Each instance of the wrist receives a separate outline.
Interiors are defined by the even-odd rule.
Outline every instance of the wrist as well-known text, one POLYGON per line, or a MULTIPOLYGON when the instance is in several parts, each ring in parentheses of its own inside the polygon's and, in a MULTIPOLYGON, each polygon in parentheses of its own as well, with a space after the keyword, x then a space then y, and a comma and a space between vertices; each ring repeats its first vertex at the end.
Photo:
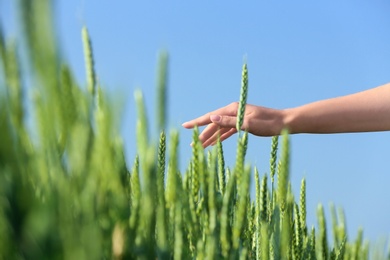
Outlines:
POLYGON ((282 123, 283 121, 282 128, 279 130, 287 129, 290 134, 294 134, 299 133, 299 130, 296 123, 298 116, 298 109, 294 108, 288 108, 290 109, 286 109, 282 110, 282 119, 283 117, 282 123))

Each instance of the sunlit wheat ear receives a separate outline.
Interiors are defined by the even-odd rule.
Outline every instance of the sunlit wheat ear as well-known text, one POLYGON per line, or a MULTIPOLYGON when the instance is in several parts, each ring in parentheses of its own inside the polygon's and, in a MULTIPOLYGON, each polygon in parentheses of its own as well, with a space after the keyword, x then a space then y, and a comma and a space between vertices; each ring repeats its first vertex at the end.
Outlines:
POLYGON ((131 197, 130 196, 131 202, 131 206, 132 210, 129 223, 131 228, 135 229, 139 218, 138 217, 139 215, 138 211, 139 205, 141 198, 141 189, 139 171, 139 159, 138 154, 135 159, 131 175, 130 183, 131 197))
POLYGON ((231 202, 233 198, 235 185, 236 185, 235 177, 234 173, 233 175, 232 173, 227 181, 226 191, 223 198, 223 202, 221 212, 221 226, 220 237, 222 254, 226 259, 229 255, 229 252, 231 248, 231 239, 230 224, 231 222, 229 214, 231 209, 231 202))
POLYGON ((306 222, 306 183, 305 179, 302 179, 301 183, 300 196, 300 214, 299 218, 300 218, 301 229, 305 237, 307 233, 306 222))
POLYGON ((332 226, 333 243, 335 247, 339 246, 342 240, 339 239, 338 225, 338 221, 336 209, 334 204, 332 203, 330 203, 329 207, 331 216, 332 226))
POLYGON ((236 180, 238 188, 240 186, 243 173, 244 169, 245 155, 246 155, 248 140, 248 133, 249 132, 245 131, 241 138, 239 135, 238 141, 236 157, 236 163, 234 171, 234 174, 236 174, 236 180))
POLYGON ((164 184, 165 174, 165 169, 166 151, 166 135, 164 131, 161 131, 160 136, 158 151, 158 170, 159 174, 158 178, 160 178, 160 185, 161 183, 163 188, 164 184))
POLYGON ((277 157, 278 144, 279 136, 273 136, 272 139, 271 150, 270 165, 270 169, 271 183, 273 186, 274 182, 274 176, 276 171, 277 157))
POLYGON ((222 143, 219 138, 217 144, 218 167, 218 184, 219 190, 221 194, 224 194, 225 190, 226 183, 225 168, 225 163, 223 151, 222 143))
POLYGON ((315 229, 316 228, 312 227, 309 239, 309 248, 308 253, 309 259, 316 259, 316 240, 315 229))
POLYGON ((301 227, 302 226, 300 222, 300 214, 299 209, 297 204, 294 204, 294 222, 295 242, 293 246, 295 259, 301 259, 302 257, 303 239, 303 235, 301 227))
POLYGON ((237 183, 238 192, 239 196, 238 198, 238 202, 235 214, 235 221, 233 227, 232 236, 233 234, 233 248, 237 251, 240 245, 240 236, 241 236, 244 225, 244 221, 247 208, 247 201, 249 198, 248 193, 250 181, 250 168, 245 167, 242 173, 241 179, 241 183, 237 183))
POLYGON ((142 163, 144 156, 145 158, 149 142, 148 139, 149 139, 148 134, 148 127, 146 111, 143 95, 141 91, 140 90, 136 90, 134 94, 136 104, 137 108, 137 121, 136 123, 137 147, 139 151, 139 155, 142 163))
POLYGON ((138 203, 141 195, 140 179, 139 174, 139 159, 138 154, 135 158, 133 167, 131 175, 131 187, 132 199, 133 203, 138 203))
POLYGON ((261 248, 261 254, 256 253, 258 254, 256 255, 261 255, 261 259, 269 259, 269 249, 270 245, 269 236, 268 210, 268 196, 267 179, 267 175, 264 175, 261 182, 260 193, 259 203, 260 203, 259 207, 260 209, 259 211, 261 223, 260 233, 261 240, 260 244, 261 248))
POLYGON ((237 121, 236 126, 237 132, 240 132, 242 125, 244 121, 245 110, 246 106, 248 90, 248 74, 247 65, 245 62, 242 69, 242 74, 241 89, 240 96, 239 105, 237 113, 237 121))
POLYGON ((167 202, 170 208, 171 207, 172 207, 175 203, 177 199, 179 187, 177 175, 178 167, 178 152, 177 154, 179 140, 179 136, 177 131, 172 131, 171 136, 170 146, 169 153, 169 163, 168 167, 167 186, 167 202))
POLYGON ((282 150, 281 159, 280 170, 278 173, 278 190, 277 199, 278 199, 282 214, 283 214, 285 208, 287 193, 288 188, 289 170, 289 138, 287 130, 283 130, 282 133, 282 150))
POLYGON ((175 260, 179 260, 182 259, 183 247, 183 227, 182 221, 183 223, 181 208, 181 202, 182 201, 178 200, 175 206, 175 226, 174 245, 174 250, 173 254, 175 260))
POLYGON ((261 192, 260 179, 259 172, 257 168, 258 167, 254 167, 254 171, 255 185, 255 193, 256 191, 255 201, 256 209, 255 207, 257 217, 260 221, 260 210, 261 192))
POLYGON ((292 243, 295 235, 294 234, 292 222, 293 216, 293 205, 294 201, 292 192, 291 191, 289 185, 287 188, 286 195, 286 199, 284 205, 284 211, 281 211, 281 226, 282 224, 281 231, 281 259, 292 259, 292 243))
MULTIPOLYGON (((344 259, 345 249, 346 249, 345 246, 346 248, 347 237, 344 237, 344 238, 341 242, 337 250, 335 259, 337 260, 341 260, 344 259)), ((389 253, 388 259, 390 259, 390 255, 389 253)))
POLYGON ((355 256, 357 258, 365 259, 367 258, 363 257, 364 252, 363 247, 363 232, 362 228, 359 228, 357 237, 355 241, 356 242, 352 244, 354 248, 355 253, 356 251, 355 256))
POLYGON ((159 55, 158 65, 157 80, 157 112, 156 110, 157 120, 158 130, 160 131, 165 129, 166 125, 167 117, 167 93, 168 71, 168 65, 169 57, 167 52, 166 51, 162 51, 159 55))
MULTIPOLYGON (((209 233, 214 234, 217 224, 217 218, 216 197, 216 191, 217 187, 216 182, 217 173, 216 169, 217 159, 217 151, 214 149, 211 155, 210 164, 209 169, 211 169, 210 171, 206 171, 204 172, 208 172, 206 180, 207 181, 208 189, 208 195, 209 201, 208 199, 209 217, 209 233)), ((212 236, 212 240, 216 239, 214 238, 216 237, 212 236)))
MULTIPOLYGON (((271 260, 275 260, 276 259, 275 254, 275 250, 274 241, 275 243, 274 233, 270 232, 269 239, 270 240, 269 243, 269 257, 271 260)), ((256 257, 256 259, 261 259, 260 257, 256 257)))
POLYGON ((343 209, 341 208, 338 209, 338 214, 337 214, 339 222, 338 233, 338 238, 340 242, 345 237, 347 237, 346 222, 345 214, 343 209))
POLYGON ((167 234, 168 232, 166 222, 166 213, 165 206, 166 208, 164 189, 165 170, 166 154, 166 135, 164 131, 161 131, 158 150, 157 159, 158 166, 157 171, 158 172, 157 177, 157 193, 158 205, 156 213, 156 234, 157 232, 156 238, 157 246, 161 249, 163 254, 167 254, 168 247, 167 234))
POLYGON ((255 186, 255 190, 256 194, 255 199, 255 222, 256 232, 255 236, 256 250, 256 258, 260 260, 260 254, 261 248, 260 250, 261 245, 260 240, 261 227, 260 222, 260 200, 261 202, 260 180, 259 173, 257 167, 254 168, 255 186))
POLYGON ((280 206, 276 205, 272 213, 271 222, 271 228, 273 231, 271 237, 271 243, 270 245, 272 250, 270 250, 271 252, 272 259, 281 259, 281 225, 281 219, 279 207, 280 206))
POLYGON ((267 179, 267 175, 264 175, 263 179, 262 177, 260 192, 261 197, 260 200, 260 215, 261 221, 262 221, 266 222, 268 219, 268 194, 267 179))
POLYGON ((82 29, 82 36, 84 52, 85 65, 87 77, 87 88, 89 92, 93 95, 95 95, 96 91, 96 78, 95 73, 94 62, 92 46, 88 31, 85 25, 82 29))
POLYGON ((324 210, 322 204, 319 204, 317 210, 317 216, 319 229, 319 233, 316 247, 317 257, 319 259, 328 259, 328 248, 327 237, 326 224, 324 210))
MULTIPOLYGON (((252 249, 255 249, 256 245, 256 235, 257 231, 256 220, 257 213, 256 215, 256 201, 253 200, 252 201, 250 197, 247 201, 247 204, 248 214, 246 214, 246 218, 247 224, 244 232, 247 234, 248 238, 252 239, 251 240, 251 245, 252 249)), ((249 193, 248 196, 250 196, 249 193)))
POLYGON ((191 175, 192 179, 191 180, 192 188, 191 186, 192 192, 192 194, 194 202, 198 202, 198 197, 200 186, 200 168, 201 166, 199 160, 199 153, 200 147, 199 134, 199 130, 197 126, 194 129, 193 134, 192 149, 192 163, 193 165, 191 175))
POLYGON ((271 243, 269 236, 270 236, 269 225, 267 222, 262 222, 261 227, 261 233, 260 238, 261 236, 261 244, 260 242, 261 250, 261 254, 259 255, 262 257, 257 259, 267 260, 270 259, 270 249, 271 243))

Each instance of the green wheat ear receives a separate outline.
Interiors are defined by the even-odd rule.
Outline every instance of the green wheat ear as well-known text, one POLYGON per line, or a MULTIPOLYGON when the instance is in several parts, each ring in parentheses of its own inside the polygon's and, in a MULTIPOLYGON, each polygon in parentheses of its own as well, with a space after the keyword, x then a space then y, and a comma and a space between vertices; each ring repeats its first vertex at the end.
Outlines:
POLYGON ((328 245, 327 240, 326 223, 324 211, 322 204, 319 204, 317 210, 317 215, 319 230, 319 235, 317 243, 317 258, 320 259, 328 259, 328 245))
POLYGON ((245 167, 243 170, 241 177, 241 181, 239 184, 237 181, 238 196, 238 200, 236 209, 235 214, 235 221, 233 225, 232 235, 233 237, 233 248, 238 251, 240 244, 240 238, 243 231, 244 225, 245 215, 247 210, 246 205, 247 207, 247 201, 249 197, 247 193, 249 189, 250 181, 250 168, 245 167))
POLYGON ((237 121, 236 126, 237 132, 240 132, 244 119, 246 104, 247 100, 248 86, 248 74, 247 65, 245 62, 242 69, 242 75, 241 88, 239 105, 237 115, 238 120, 237 121))
POLYGON ((84 26, 82 29, 82 36, 84 51, 84 55, 85 63, 87 78, 87 88, 89 92, 93 95, 96 93, 96 79, 94 65, 92 46, 87 28, 84 26))
POLYGON ((272 138, 271 151, 270 165, 270 169, 271 183, 273 187, 274 181, 274 177, 276 170, 277 156, 278 144, 279 136, 273 136, 272 138))
MULTIPOLYGON (((344 238, 341 242, 338 248, 335 259, 338 260, 344 259, 345 249, 347 248, 345 248, 347 240, 347 237, 344 237, 344 238)), ((390 254, 389 257, 390 259, 390 254)))
POLYGON ((141 190, 139 172, 139 159, 138 154, 135 159, 130 179, 130 189, 131 191, 130 202, 132 210, 129 222, 130 226, 130 228, 135 229, 138 221, 138 209, 141 197, 141 190))
POLYGON ((167 186, 167 196, 168 194, 167 200, 168 204, 170 207, 175 204, 177 198, 178 188, 179 188, 178 183, 177 173, 178 169, 178 153, 179 135, 177 131, 172 131, 171 133, 171 137, 169 153, 169 162, 167 186))
POLYGON ((220 221, 221 221, 220 241, 221 245, 222 255, 226 258, 228 258, 229 252, 231 248, 231 241, 232 239, 230 229, 231 225, 230 212, 232 206, 232 202, 234 194, 234 191, 236 183, 236 178, 235 174, 229 174, 230 178, 227 181, 226 191, 225 192, 223 198, 220 221))
POLYGON ((219 190, 221 194, 224 194, 225 190, 226 183, 225 166, 224 156, 223 151, 222 143, 219 138, 217 144, 217 149, 218 167, 218 178, 219 190))
POLYGON ((305 179, 302 179, 301 183, 300 198, 300 214, 299 218, 300 218, 301 229, 303 233, 303 234, 305 237, 307 233, 306 220, 306 183, 305 179))
POLYGON ((134 96, 137 108, 137 124, 136 129, 137 143, 137 147, 139 151, 140 158, 143 159, 143 158, 146 154, 149 142, 148 139, 149 139, 148 134, 148 128, 146 110, 143 96, 142 92, 140 90, 136 90, 134 94, 134 96))
MULTIPOLYGON (((335 206, 332 202, 329 206, 331 215, 332 227, 333 241, 334 247, 335 247, 339 246, 342 240, 339 239, 338 224, 338 220, 336 211, 335 206)), ((344 237, 340 238, 343 239, 344 237)))
POLYGON ((277 198, 279 202, 279 204, 281 208, 281 212, 283 213, 285 209, 286 200, 287 196, 288 185, 289 175, 289 148, 290 150, 289 144, 289 140, 288 131, 283 129, 282 134, 282 151, 280 165, 280 169, 278 172, 278 185, 277 198))
POLYGON ((164 131, 161 131, 160 135, 158 151, 158 169, 159 175, 158 173, 159 182, 162 186, 160 187, 163 188, 164 187, 165 171, 166 150, 166 135, 164 131))
POLYGON ((294 240, 293 250, 295 258, 296 259, 301 259, 302 255, 303 243, 303 235, 301 227, 300 214, 299 209, 297 204, 295 202, 294 207, 294 229, 295 235, 294 233, 295 242, 294 240))
POLYGON ((165 129, 167 118, 166 120, 167 114, 166 112, 167 108, 167 92, 168 70, 168 65, 169 57, 167 52, 166 51, 162 51, 159 55, 158 65, 157 86, 157 109, 156 113, 157 117, 158 129, 160 131, 165 129))
POLYGON ((255 222, 256 232, 255 236, 256 250, 256 258, 260 260, 260 245, 261 247, 260 238, 261 231, 260 218, 261 213, 260 215, 261 210, 260 203, 261 199, 260 180, 259 173, 257 167, 254 168, 255 186, 255 190, 256 194, 255 199, 255 222))
POLYGON ((267 209, 268 204, 268 200, 267 196, 268 194, 267 181, 267 175, 263 175, 265 176, 262 178, 260 190, 260 217, 262 221, 267 222, 268 218, 268 207, 267 209))

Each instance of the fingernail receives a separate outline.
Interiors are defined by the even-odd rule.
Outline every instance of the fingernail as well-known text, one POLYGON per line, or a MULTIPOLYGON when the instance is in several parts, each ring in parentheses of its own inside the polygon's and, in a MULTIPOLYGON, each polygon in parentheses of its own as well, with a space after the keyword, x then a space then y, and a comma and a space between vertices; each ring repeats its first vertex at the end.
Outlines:
POLYGON ((221 120, 221 116, 217 115, 211 115, 210 117, 211 121, 215 122, 219 122, 221 120))

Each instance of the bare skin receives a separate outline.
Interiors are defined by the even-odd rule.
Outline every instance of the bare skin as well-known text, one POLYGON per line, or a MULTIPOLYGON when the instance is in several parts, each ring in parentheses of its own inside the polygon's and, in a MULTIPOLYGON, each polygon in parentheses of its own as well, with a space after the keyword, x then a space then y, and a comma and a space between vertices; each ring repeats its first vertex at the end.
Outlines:
MULTIPOLYGON (((362 132, 385 131, 390 130, 390 83, 378 87, 350 95, 323 100, 288 109, 275 109, 252 105, 247 104, 242 129, 256 136, 270 136, 279 135, 284 128, 287 128, 291 134, 306 133, 341 133, 362 132)), ((226 106, 184 123, 183 127, 190 129, 196 126, 206 126, 199 137, 204 147, 215 144, 219 136, 222 141, 236 133, 236 126, 238 103, 237 101, 226 106)))

